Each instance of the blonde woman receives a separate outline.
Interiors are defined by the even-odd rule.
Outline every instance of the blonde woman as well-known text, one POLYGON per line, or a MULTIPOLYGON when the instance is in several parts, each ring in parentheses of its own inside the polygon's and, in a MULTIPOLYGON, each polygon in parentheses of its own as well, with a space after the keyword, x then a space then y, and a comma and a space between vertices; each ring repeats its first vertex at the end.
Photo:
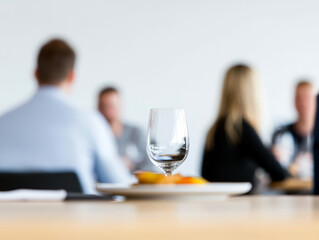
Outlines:
POLYGON ((259 128, 260 106, 259 107, 258 81, 253 70, 249 66, 243 65, 234 65, 226 73, 223 85, 221 101, 217 119, 208 132, 202 166, 202 176, 206 179, 210 181, 243 182, 247 181, 255 184, 254 178, 257 167, 261 167, 269 174, 272 179, 277 181, 282 180, 286 177, 286 173, 268 149, 262 143, 257 133, 259 128))

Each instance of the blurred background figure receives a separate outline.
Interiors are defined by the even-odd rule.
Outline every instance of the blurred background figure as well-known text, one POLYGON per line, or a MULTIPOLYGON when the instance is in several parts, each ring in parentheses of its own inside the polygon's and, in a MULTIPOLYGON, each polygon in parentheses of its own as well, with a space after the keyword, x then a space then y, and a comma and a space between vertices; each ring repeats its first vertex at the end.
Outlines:
POLYGON ((243 65, 235 65, 227 71, 223 84, 222 95, 217 118, 207 134, 206 144, 203 158, 202 169, 202 176, 209 181, 242 182, 251 182, 254 186, 256 185, 255 174, 257 167, 263 168, 270 176, 274 180, 278 181, 282 180, 286 177, 286 173, 272 154, 263 144, 257 133, 260 125, 260 111, 258 84, 258 80, 254 72, 249 66, 243 65))
POLYGON ((312 151, 315 110, 315 95, 313 85, 308 81, 304 80, 297 83, 295 90, 295 107, 297 114, 297 120, 294 122, 281 127, 273 134, 272 143, 272 150, 276 157, 284 168, 288 169, 293 176, 305 179, 311 179, 313 175, 313 155, 312 151))
POLYGON ((319 108, 318 110, 319 104, 319 95, 317 95, 316 100, 316 110, 315 117, 314 132, 313 136, 314 136, 313 152, 314 156, 314 187, 313 192, 315 195, 319 195, 319 108))
POLYGON ((105 118, 109 123, 117 141, 119 153, 124 163, 131 172, 132 173, 138 170, 154 170, 154 167, 148 158, 146 152, 146 137, 142 131, 142 130, 137 127, 123 122, 122 119, 122 106, 121 97, 119 92, 116 88, 112 87, 106 87, 100 91, 98 99, 98 108, 100 112, 105 118))
POLYGON ((230 66, 239 61, 253 63, 261 73, 264 80, 262 94, 265 98, 266 115, 260 132, 265 133, 265 140, 274 133, 273 123, 283 123, 287 120, 293 120, 294 109, 290 101, 295 85, 295 76, 309 76, 314 82, 319 79, 318 62, 314 60, 314 53, 319 52, 319 33, 315 30, 319 22, 319 1, 288 0, 276 1, 246 1, 243 8, 243 1, 188 1, 178 0, 173 3, 179 11, 172 9, 172 1, 149 1, 145 0, 127 1, 94 1, 56 0, 49 6, 42 1, 38 4, 27 1, 0 1, 0 31, 11 33, 14 28, 14 34, 1 34, 0 45, 9 47, 3 48, 0 55, 0 116, 6 112, 29 98, 36 88, 29 70, 34 67, 33 58, 35 48, 41 44, 41 39, 56 36, 67 36, 79 53, 80 59, 76 76, 77 80, 71 96, 73 102, 86 108, 97 108, 97 91, 106 84, 104 79, 112 79, 114 86, 123 87, 122 96, 129 100, 124 103, 123 120, 132 120, 146 132, 148 113, 149 109, 155 107, 181 107, 185 109, 190 136, 190 149, 187 159, 177 171, 183 174, 196 176, 200 174, 203 147, 207 132, 218 109, 221 82, 225 67, 230 66), (280 67, 284 62, 286 67, 280 67), (56 18, 57 12, 61 14, 56 18))
POLYGON ((71 103, 68 96, 73 86, 74 80, 74 67, 76 58, 74 50, 64 40, 54 39, 43 45, 38 54, 35 76, 39 87, 33 97, 25 103, 13 110, 3 115, 0 119, 0 172, 27 172, 34 171, 45 173, 73 171, 78 177, 84 193, 96 193, 95 182, 126 183, 131 182, 131 176, 123 164, 118 160, 119 156, 113 135, 109 126, 97 111, 90 113, 80 110, 71 103))

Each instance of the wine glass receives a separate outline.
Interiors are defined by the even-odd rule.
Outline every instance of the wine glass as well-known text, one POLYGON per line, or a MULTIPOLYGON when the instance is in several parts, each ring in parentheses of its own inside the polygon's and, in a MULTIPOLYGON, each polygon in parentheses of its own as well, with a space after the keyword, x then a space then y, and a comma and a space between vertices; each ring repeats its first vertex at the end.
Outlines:
POLYGON ((187 125, 186 120, 185 113, 183 109, 176 109, 172 108, 162 109, 163 108, 157 109, 155 108, 150 110, 148 133, 146 150, 149 157, 152 162, 158 167, 163 170, 166 176, 172 174, 173 171, 183 163, 186 158, 188 154, 189 146, 189 141, 187 125))

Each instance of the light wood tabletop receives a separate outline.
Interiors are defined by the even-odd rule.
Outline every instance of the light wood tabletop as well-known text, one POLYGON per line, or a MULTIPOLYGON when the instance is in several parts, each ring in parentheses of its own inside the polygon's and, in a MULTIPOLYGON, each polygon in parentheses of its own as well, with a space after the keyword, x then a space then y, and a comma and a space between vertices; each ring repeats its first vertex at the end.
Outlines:
POLYGON ((138 239, 245 239, 319 239, 319 198, 308 196, 295 197, 291 196, 255 196, 249 197, 245 196, 213 201, 200 201, 147 200, 116 202, 88 202, 84 201, 72 202, 40 203, 0 203, 0 233, 1 239, 127 239, 133 240, 138 239))

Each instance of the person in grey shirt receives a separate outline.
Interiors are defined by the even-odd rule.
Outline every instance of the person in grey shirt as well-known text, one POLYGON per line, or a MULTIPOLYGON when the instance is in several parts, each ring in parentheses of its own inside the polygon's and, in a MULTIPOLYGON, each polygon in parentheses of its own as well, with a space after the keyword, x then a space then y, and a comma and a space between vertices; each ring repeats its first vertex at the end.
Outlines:
POLYGON ((119 91, 113 87, 106 87, 100 91, 98 98, 98 108, 100 112, 105 118, 109 123, 117 141, 119 153, 124 163, 131 172, 132 173, 138 170, 155 170, 153 165, 148 158, 146 151, 146 138, 141 129, 135 126, 130 125, 122 122, 121 114, 122 112, 121 99, 119 91))
POLYGON ((130 173, 120 161, 114 137, 110 128, 101 115, 96 111, 89 112, 79 109, 71 103, 68 96, 73 86, 74 76, 75 52, 64 40, 54 39, 43 45, 39 52, 35 74, 39 87, 35 94, 25 103, 0 117, 0 172, 7 172, 56 172, 71 171, 77 174, 84 193, 96 193, 95 182, 120 183, 128 183, 132 181, 130 173))

